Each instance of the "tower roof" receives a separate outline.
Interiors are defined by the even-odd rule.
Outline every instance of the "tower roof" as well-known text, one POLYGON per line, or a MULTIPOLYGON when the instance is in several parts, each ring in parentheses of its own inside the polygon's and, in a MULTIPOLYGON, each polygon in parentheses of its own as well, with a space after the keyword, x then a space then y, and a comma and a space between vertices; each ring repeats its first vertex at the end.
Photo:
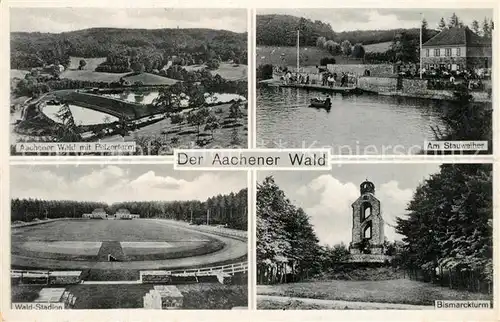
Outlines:
POLYGON ((367 179, 365 181, 360 184, 360 194, 362 195, 368 193, 375 194, 375 186, 372 182, 367 179))

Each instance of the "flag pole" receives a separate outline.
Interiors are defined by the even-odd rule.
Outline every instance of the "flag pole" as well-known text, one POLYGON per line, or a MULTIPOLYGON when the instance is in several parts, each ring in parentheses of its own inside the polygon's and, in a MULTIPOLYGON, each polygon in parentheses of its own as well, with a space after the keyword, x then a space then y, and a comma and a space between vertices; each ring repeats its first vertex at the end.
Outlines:
POLYGON ((299 72, 299 42, 300 32, 301 31, 297 30, 297 62, 296 60, 297 66, 297 75, 299 72))
POLYGON ((422 37, 423 29, 422 31, 423 17, 423 13, 420 13, 421 17, 420 22, 420 52, 419 50, 420 66, 419 70, 420 72, 420 79, 422 79, 423 68, 422 61, 423 52, 422 51, 422 37))

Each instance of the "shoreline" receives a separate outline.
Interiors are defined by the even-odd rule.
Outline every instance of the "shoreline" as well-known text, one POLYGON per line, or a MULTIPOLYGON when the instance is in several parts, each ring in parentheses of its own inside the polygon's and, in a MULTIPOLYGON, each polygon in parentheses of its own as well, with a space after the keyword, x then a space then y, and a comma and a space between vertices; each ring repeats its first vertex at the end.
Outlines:
MULTIPOLYGON (((428 90, 425 92, 413 92, 391 91, 386 92, 382 91, 369 91, 356 87, 354 89, 350 87, 345 89, 351 89, 353 93, 366 93, 386 96, 416 98, 436 100, 447 101, 455 101, 453 91, 445 90, 428 90)), ((307 85, 307 88, 302 84, 292 84, 284 85, 282 81, 271 79, 266 80, 261 80, 256 83, 264 86, 275 87, 283 87, 303 89, 324 92, 330 89, 323 86, 307 85)), ((488 98, 488 94, 485 92, 470 92, 475 102, 484 103, 492 103, 492 99, 488 98)))

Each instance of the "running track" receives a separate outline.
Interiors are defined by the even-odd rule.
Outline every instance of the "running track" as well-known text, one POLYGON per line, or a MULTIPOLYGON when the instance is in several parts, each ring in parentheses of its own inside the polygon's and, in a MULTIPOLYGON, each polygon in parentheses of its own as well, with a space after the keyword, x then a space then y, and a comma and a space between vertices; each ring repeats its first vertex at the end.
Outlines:
POLYGON ((247 255, 247 242, 232 238, 213 234, 206 232, 187 226, 169 221, 150 219, 155 221, 158 225, 175 226, 179 229, 189 231, 193 231, 197 233, 215 238, 225 243, 225 247, 218 251, 200 256, 152 261, 107 262, 77 261, 70 261, 36 258, 14 255, 11 256, 12 264, 18 266, 32 267, 33 268, 37 267, 47 269, 105 269, 109 270, 116 269, 177 269, 201 266, 216 265, 219 263, 234 260, 247 255))

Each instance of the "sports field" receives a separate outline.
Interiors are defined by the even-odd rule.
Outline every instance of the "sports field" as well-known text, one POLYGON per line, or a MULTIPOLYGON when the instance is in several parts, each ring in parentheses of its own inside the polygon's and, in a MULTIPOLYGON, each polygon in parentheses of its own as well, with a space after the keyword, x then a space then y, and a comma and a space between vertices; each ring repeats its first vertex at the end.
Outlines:
POLYGON ((167 267, 186 267, 224 262, 243 256, 246 252, 246 243, 238 240, 210 234, 185 226, 161 220, 62 220, 42 224, 12 229, 12 267, 24 267, 58 269, 74 268, 119 269, 135 269, 167 267), (112 255, 118 262, 108 262, 108 255, 112 255))

